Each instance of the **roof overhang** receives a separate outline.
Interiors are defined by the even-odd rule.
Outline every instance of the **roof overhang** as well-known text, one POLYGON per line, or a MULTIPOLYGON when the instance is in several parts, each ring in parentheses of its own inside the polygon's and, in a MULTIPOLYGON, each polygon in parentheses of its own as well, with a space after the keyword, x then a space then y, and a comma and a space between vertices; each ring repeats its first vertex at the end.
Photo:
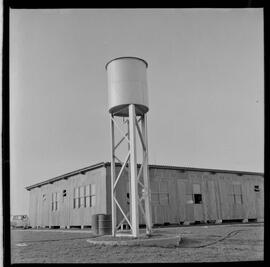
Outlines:
MULTIPOLYGON (((181 167, 177 166, 159 165, 153 165, 149 164, 149 169, 156 169, 177 170, 181 170, 182 172, 187 171, 193 171, 208 172, 213 174, 220 173, 231 173, 239 175, 253 175, 264 176, 264 174, 263 173, 255 172, 241 171, 231 170, 211 169, 203 168, 181 167)), ((57 181, 64 179, 66 179, 72 176, 79 174, 84 174, 87 172, 98 168, 110 166, 112 164, 109 162, 101 162, 84 168, 83 168, 52 178, 36 184, 26 187, 24 188, 28 190, 28 191, 34 188, 43 186, 43 185, 47 184, 51 184, 57 181)), ((116 166, 121 166, 121 164, 116 162, 116 166)), ((142 166, 138 163, 138 167, 142 166)))
POLYGON ((89 171, 95 169, 103 167, 105 167, 106 163, 104 162, 100 162, 100 163, 83 168, 77 170, 52 178, 39 183, 37 183, 33 185, 25 187, 25 189, 29 191, 30 190, 34 188, 42 186, 46 184, 51 184, 57 181, 64 179, 66 179, 72 176, 79 174, 84 174, 89 171))

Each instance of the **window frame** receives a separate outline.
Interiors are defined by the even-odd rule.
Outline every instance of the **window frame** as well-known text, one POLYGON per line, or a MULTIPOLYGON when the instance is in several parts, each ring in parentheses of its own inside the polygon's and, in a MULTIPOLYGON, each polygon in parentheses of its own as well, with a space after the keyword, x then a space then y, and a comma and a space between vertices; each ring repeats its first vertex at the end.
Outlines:
POLYGON ((78 187, 79 189, 79 208, 85 207, 85 186, 80 186, 78 187))
POLYGON ((79 208, 79 187, 74 187, 73 194, 73 209, 75 209, 79 208))
POLYGON ((90 204, 91 204, 90 199, 91 185, 89 184, 85 186, 85 195, 84 199, 85 197, 84 203, 85 201, 85 206, 86 208, 91 207, 90 204))
POLYGON ((193 194, 193 200, 194 204, 203 204, 202 194, 201 193, 199 194, 195 193, 197 194, 193 194), (199 197, 199 199, 196 198, 199 197))
POLYGON ((192 183, 192 196, 193 204, 194 204, 198 205, 203 204, 203 199, 202 195, 201 184, 199 183, 192 183), (197 198, 197 197, 200 199, 199 201, 197 198))
POLYGON ((82 185, 74 188, 73 195, 73 209, 86 208, 90 208, 96 206, 96 184, 88 184, 86 185, 82 185))
POLYGON ((64 189, 62 191, 62 198, 65 199, 63 198, 67 197, 67 191, 68 190, 64 189))
POLYGON ((58 192, 55 192, 55 211, 59 210, 58 209, 58 199, 59 195, 58 192))
POLYGON ((90 184, 90 207, 92 207, 96 206, 96 184, 90 184), (93 194, 93 189, 91 188, 95 188, 94 192, 93 194), (92 203, 94 202, 94 204, 92 203), (94 198, 94 201, 93 200, 94 198))
POLYGON ((240 183, 234 183, 232 184, 232 188, 233 204, 236 205, 242 205, 244 204, 243 199, 243 195, 242 184, 240 183), (240 193, 236 192, 239 191, 240 193), (241 199, 240 200, 240 201, 237 200, 241 199), (241 190, 236 190, 239 189, 241 190))
POLYGON ((54 212, 58 210, 59 209, 58 205, 59 199, 58 200, 59 196, 59 193, 57 192, 52 192, 52 203, 51 208, 52 212, 54 212))
POLYGON ((260 192, 261 190, 259 185, 254 185, 254 192, 260 192))
POLYGON ((169 184, 168 180, 167 180, 163 178, 157 181, 152 181, 158 185, 154 187, 156 191, 151 190, 151 204, 155 205, 164 206, 169 206, 170 204, 169 184), (166 184, 166 186, 162 186, 162 184, 166 184), (155 195, 155 199, 154 201, 154 197, 155 195))

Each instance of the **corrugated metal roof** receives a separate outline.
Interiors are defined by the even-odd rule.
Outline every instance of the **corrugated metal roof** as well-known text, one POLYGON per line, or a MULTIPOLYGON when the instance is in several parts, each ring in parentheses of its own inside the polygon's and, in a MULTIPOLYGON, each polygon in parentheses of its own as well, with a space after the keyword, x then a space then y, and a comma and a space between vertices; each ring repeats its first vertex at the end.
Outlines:
MULTIPOLYGON (((149 164, 149 168, 156 169, 169 169, 176 170, 193 171, 197 171, 215 173, 230 173, 242 175, 257 175, 264 176, 264 174, 262 173, 257 172, 241 171, 231 170, 213 169, 201 168, 185 167, 177 166, 161 165, 157 165, 149 164)), ((97 168, 110 166, 112 164, 109 162, 101 162, 94 165, 93 165, 64 174, 44 181, 27 187, 24 187, 28 190, 30 190, 36 187, 39 187, 46 184, 52 183, 59 180, 76 175, 77 174, 92 170, 97 168)), ((121 164, 116 162, 116 166, 121 166, 121 164)), ((142 166, 138 163, 138 167, 142 166)))

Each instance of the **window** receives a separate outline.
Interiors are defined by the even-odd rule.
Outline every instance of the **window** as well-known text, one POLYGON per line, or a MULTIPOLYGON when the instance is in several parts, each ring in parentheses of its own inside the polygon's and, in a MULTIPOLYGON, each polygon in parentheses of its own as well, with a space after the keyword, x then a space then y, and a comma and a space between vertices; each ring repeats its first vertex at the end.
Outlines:
POLYGON ((202 195, 200 194, 194 194, 194 204, 202 204, 202 195))
POLYGON ((243 204, 242 190, 241 185, 242 184, 233 184, 233 200, 234 204, 243 204))
POLYGON ((85 190, 85 199, 86 207, 91 207, 95 206, 96 200, 96 185, 94 184, 89 184, 91 185, 86 185, 85 190))
POLYGON ((79 207, 85 207, 84 200, 84 186, 80 186, 79 189, 79 207))
POLYGON ((66 197, 67 194, 65 189, 64 191, 63 189, 62 194, 63 198, 66 197))
POLYGON ((91 190, 90 195, 91 193, 90 198, 90 206, 93 207, 95 206, 96 202, 96 185, 94 184, 93 183, 90 187, 91 190))
POLYGON ((58 194, 56 191, 55 196, 55 212, 58 208, 58 194))
POLYGON ((127 205, 130 205, 130 193, 128 193, 126 194, 127 198, 127 205))
POLYGON ((168 185, 168 181, 164 180, 160 180, 160 182, 153 182, 151 186, 151 200, 152 204, 156 205, 160 205, 165 206, 169 205, 169 198, 168 185))
POLYGON ((91 207, 95 206, 96 200, 96 189, 95 184, 83 186, 78 187, 74 189, 74 193, 73 208, 91 207))
POLYGON ((58 208, 58 193, 56 192, 54 193, 52 193, 52 211, 56 211, 58 208))
POLYGON ((202 198, 201 189, 201 185, 199 184, 193 184, 193 198, 194 204, 202 204, 202 198))
POLYGON ((260 190, 259 185, 255 185, 254 188, 255 193, 256 192, 260 192, 260 190))
POLYGON ((73 206, 74 210, 76 208, 79 208, 79 188, 74 188, 74 193, 73 206))
POLYGON ((46 194, 43 194, 42 197, 43 203, 46 199, 46 194))
POLYGON ((86 185, 85 190, 85 205, 86 207, 90 207, 90 185, 86 185))
POLYGON ((127 181, 126 186, 126 204, 129 205, 130 205, 130 181, 127 181))

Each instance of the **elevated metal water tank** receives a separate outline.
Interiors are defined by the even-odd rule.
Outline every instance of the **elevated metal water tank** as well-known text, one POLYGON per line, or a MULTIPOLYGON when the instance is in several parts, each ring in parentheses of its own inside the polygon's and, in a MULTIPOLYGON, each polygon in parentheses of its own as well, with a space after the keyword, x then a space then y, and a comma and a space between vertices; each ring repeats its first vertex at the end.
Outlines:
POLYGON ((142 59, 135 57, 119 57, 121 58, 116 58, 110 61, 106 64, 108 88, 108 102, 109 112, 117 116, 128 116, 128 104, 135 104, 136 114, 141 115, 149 111, 148 104, 148 95, 146 71, 148 65, 147 62, 142 59))

